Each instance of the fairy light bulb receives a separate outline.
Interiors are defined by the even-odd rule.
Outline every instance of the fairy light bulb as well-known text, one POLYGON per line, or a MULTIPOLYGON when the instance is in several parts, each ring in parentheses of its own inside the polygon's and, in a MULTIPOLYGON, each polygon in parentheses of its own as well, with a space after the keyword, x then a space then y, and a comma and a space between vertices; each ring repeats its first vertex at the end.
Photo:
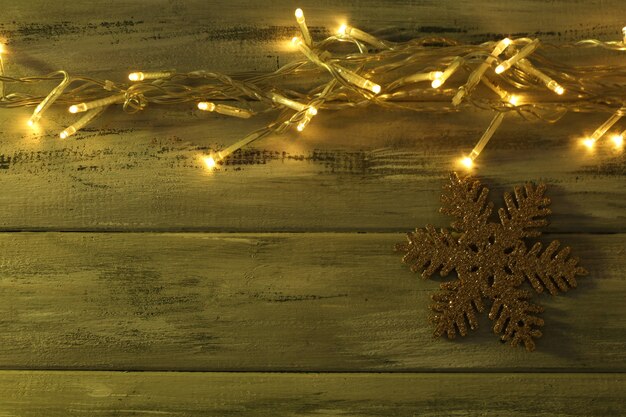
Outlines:
POLYGON ((270 96, 271 100, 276 103, 292 109, 298 112, 305 111, 308 107, 307 105, 288 98, 277 93, 273 92, 270 96))
POLYGON ((215 108, 215 104, 210 102, 199 102, 197 105, 198 109, 205 111, 213 111, 215 108))
POLYGON ((239 149, 268 134, 269 134, 269 130, 259 130, 249 134, 241 140, 220 151, 212 153, 209 157, 205 158, 205 165, 211 169, 215 167, 219 161, 222 161, 231 154, 239 149))
POLYGON ((472 168, 474 164, 473 159, 472 159, 469 157, 464 157, 459 161, 466 169, 470 169, 472 168))
POLYGON ((338 65, 334 65, 335 70, 348 82, 362 89, 368 90, 375 94, 379 94, 382 90, 381 86, 353 72, 338 65))
POLYGON ((460 66, 463 61, 462 57, 456 57, 439 77, 437 77, 432 81, 431 86, 433 88, 438 88, 444 84, 447 80, 460 66))
POLYGON ((304 14, 302 9, 298 8, 297 8, 294 13, 298 24, 305 42, 308 45, 312 45, 312 38, 305 20, 304 14))
POLYGON ((618 148, 622 148, 624 144, 624 136, 626 135, 626 131, 625 129, 622 133, 618 134, 612 136, 611 139, 614 144, 615 147, 618 148))
POLYGON ((506 99, 511 105, 516 106, 519 104, 520 98, 519 96, 511 94, 510 93, 507 99, 506 99))
POLYGON ((591 138, 586 138, 582 140, 583 145, 590 149, 590 150, 594 148, 595 144, 596 141, 591 138))
POLYGON ((53 89, 36 107, 32 114, 27 123, 30 127, 34 127, 41 118, 43 114, 62 94, 65 89, 72 81, 69 75, 66 71, 58 71, 54 74, 59 74, 63 75, 63 79, 58 86, 53 89))
POLYGON ((91 121, 98 116, 107 109, 108 106, 102 106, 89 111, 81 118, 76 122, 60 132, 59 136, 61 139, 65 139, 73 135, 78 131, 83 128, 91 121))
POLYGON ((248 110, 232 106, 220 104, 216 104, 211 102, 199 102, 197 105, 198 109, 205 111, 211 112, 215 112, 221 114, 234 117, 242 118, 246 119, 251 117, 252 113, 248 110))
POLYGON ((502 38, 494 47, 494 48, 490 54, 470 75, 465 85, 460 86, 452 100, 453 106, 458 106, 466 95, 470 93, 481 80, 484 74, 491 65, 497 58, 500 55, 506 50, 506 48, 512 44, 511 38, 502 38))
POLYGON ((217 164, 215 160, 212 156, 208 156, 204 158, 203 159, 203 160, 207 168, 211 170, 215 168, 217 164))
POLYGON ((485 147, 491 138, 502 122, 505 112, 500 112, 493 118, 488 127, 479 140, 468 156, 464 157, 461 162, 465 167, 470 168, 473 166, 473 163, 485 147))
POLYGON ((130 73, 128 77, 130 81, 136 82, 139 81, 155 79, 170 78, 174 73, 170 71, 166 71, 164 72, 134 72, 130 73))
POLYGON ((344 38, 350 38, 364 42, 373 46, 379 49, 390 49, 384 42, 370 34, 359 29, 350 26, 343 23, 339 28, 337 32, 337 36, 344 38))
POLYGON ((309 107, 307 111, 304 115, 302 119, 298 124, 296 128, 299 132, 302 132, 310 122, 313 117, 317 114, 317 109, 314 107, 309 107))
POLYGON ((310 122, 310 118, 304 118, 297 126, 297 130, 300 132, 302 132, 308 124, 310 122))
POLYGON ((432 71, 424 73, 417 73, 403 78, 398 84, 402 84, 415 83, 425 81, 433 81, 442 77, 443 73, 442 71, 432 71))
POLYGON ((557 81, 552 80, 547 84, 546 84, 548 88, 555 92, 555 93, 559 95, 563 95, 565 91, 565 89, 556 82, 557 81))
POLYGON ((70 106, 68 109, 70 113, 77 113, 84 112, 88 110, 100 107, 107 106, 111 104, 119 103, 124 101, 127 96, 123 93, 88 102, 85 102, 70 106))
POLYGON ((558 95, 564 95, 565 89, 554 80, 546 74, 536 68, 526 59, 520 59, 516 64, 517 67, 523 71, 537 78, 545 84, 547 88, 548 88, 558 95))
POLYGON ((495 74, 500 74, 508 70, 520 60, 525 58, 532 53, 537 49, 540 43, 538 39, 535 39, 522 48, 522 49, 507 60, 498 65, 495 69, 495 74))
POLYGON ((589 149, 593 148, 596 142, 614 125, 621 119, 626 112, 626 107, 623 107, 618 110, 594 131, 592 135, 588 137, 583 140, 583 144, 589 149))

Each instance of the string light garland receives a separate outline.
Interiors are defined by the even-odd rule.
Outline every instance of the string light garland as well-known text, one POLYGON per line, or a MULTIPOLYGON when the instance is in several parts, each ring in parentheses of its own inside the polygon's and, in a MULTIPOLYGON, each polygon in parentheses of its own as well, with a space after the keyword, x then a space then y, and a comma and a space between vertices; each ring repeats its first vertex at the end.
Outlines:
MULTIPOLYGON (((508 38, 471 45, 440 37, 421 38, 402 42, 382 40, 360 29, 344 24, 332 35, 318 42, 311 37, 302 9, 297 9, 294 14, 301 34, 292 39, 293 47, 305 58, 286 64, 274 72, 259 74, 243 73, 230 76, 205 70, 188 72, 166 71, 134 71, 127 76, 131 84, 71 75, 64 71, 57 71, 44 76, 12 77, 4 71, 5 47, 0 44, 0 108, 36 106, 27 124, 34 127, 47 109, 56 103, 67 106, 70 113, 86 113, 58 135, 63 139, 68 138, 109 109, 121 105, 124 111, 131 114, 143 110, 150 105, 179 105, 192 102, 200 110, 246 119, 267 111, 280 110, 275 120, 228 147, 204 157, 205 166, 213 170, 235 151, 271 133, 281 134, 292 127, 301 132, 310 124, 319 111, 340 110, 371 105, 425 112, 453 113, 471 107, 494 112, 494 117, 475 147, 460 160, 461 165, 469 169, 498 129, 506 113, 513 112, 525 118, 555 122, 568 112, 609 112, 613 115, 582 142, 591 148, 617 124, 626 113, 626 65, 597 65, 588 67, 563 63, 551 59, 543 53, 566 48, 601 48, 618 52, 626 52, 626 27, 622 28, 623 39, 616 41, 587 40, 559 45, 542 45, 538 39, 508 38), (17 92, 8 94, 6 89, 17 84, 31 84, 56 81, 56 86, 45 97, 17 92), (314 86, 294 91, 287 81, 299 81, 298 85, 314 86), (238 106, 223 103, 224 101, 237 102, 238 106)), ((615 148, 622 149, 626 130, 610 136, 615 148)))

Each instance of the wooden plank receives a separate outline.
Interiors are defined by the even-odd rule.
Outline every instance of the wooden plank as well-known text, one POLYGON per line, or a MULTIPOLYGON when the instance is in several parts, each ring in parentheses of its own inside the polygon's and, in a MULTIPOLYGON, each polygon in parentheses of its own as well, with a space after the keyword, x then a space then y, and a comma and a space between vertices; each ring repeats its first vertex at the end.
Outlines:
POLYGON ((626 235, 559 235, 561 242, 572 246, 592 275, 581 279, 577 290, 555 298, 540 296, 537 301, 546 306, 544 335, 534 353, 501 345, 484 316, 478 331, 459 342, 433 338, 427 317, 431 294, 439 287, 437 281, 422 281, 400 263, 400 256, 392 250, 394 243, 405 238, 400 234, 262 234, 46 233, 0 233, 0 367, 6 369, 194 370, 285 371, 426 371, 430 370, 501 371, 565 370, 570 371, 626 371, 626 324, 623 301, 626 294, 625 257, 626 235))
MULTIPOLYGON (((293 134, 261 141, 233 162, 227 171, 207 176, 199 156, 232 143, 271 119, 243 121, 199 114, 186 107, 160 111, 153 108, 133 117, 111 112, 85 133, 64 142, 55 137, 72 120, 61 110, 47 117, 41 131, 24 130, 29 109, 0 111, 0 230, 66 230, 337 231, 352 230, 401 231, 414 224, 445 221, 436 214, 440 185, 456 160, 473 147, 492 115, 472 112, 455 115, 414 114, 375 109, 321 113, 299 139, 293 134)), ((98 77, 124 78, 129 70, 139 68, 191 70, 200 66, 222 71, 271 70, 298 56, 283 43, 294 34, 293 3, 283 0, 267 5, 249 1, 208 2, 199 0, 140 3, 117 0, 96 5, 85 0, 51 6, 44 0, 8 4, 2 11, 0 33, 10 41, 5 70, 11 74, 41 73, 61 68, 98 77)), ((624 155, 604 149, 590 157, 580 152, 576 138, 601 122, 605 115, 575 115, 555 126, 517 121, 511 115, 481 157, 479 173, 498 191, 528 180, 548 180, 555 203, 554 232, 625 232, 624 155)), ((620 1, 554 2, 519 1, 507 7, 488 1, 415 2, 370 0, 361 2, 302 2, 316 37, 325 34, 343 18, 367 28, 382 28, 384 36, 449 35, 474 42, 507 34, 533 34, 554 42, 591 37, 619 40, 626 3, 620 1)), ((615 53, 604 52, 595 58, 605 62, 615 53)))
POLYGON ((270 8, 266 4, 248 0, 228 1, 176 0, 160 0, 145 4, 123 0, 115 0, 95 5, 89 1, 76 1, 52 6, 45 0, 35 0, 4 5, 0 25, 0 35, 9 41, 13 61, 28 69, 47 71, 67 67, 69 62, 73 71, 106 74, 143 66, 189 70, 208 65, 216 71, 265 70, 274 69, 292 54, 284 45, 297 31, 293 13, 295 7, 303 7, 314 37, 326 36, 345 20, 387 38, 405 39, 418 36, 453 36, 459 39, 477 42, 503 35, 526 36, 539 36, 546 41, 568 41, 591 37, 620 40, 626 7, 621 0, 572 2, 566 0, 538 3, 532 0, 517 1, 514 5, 503 5, 486 0, 475 1, 469 0, 429 2, 410 2, 405 0, 331 1, 301 1, 296 5, 288 0, 273 1, 270 8))
MULTIPOLYGON (((132 120, 116 114, 94 126, 105 129, 103 134, 93 129, 73 140, 61 141, 51 133, 61 130, 62 122, 44 138, 35 138, 14 122, 26 118, 22 110, 0 112, 0 180, 0 228, 4 230, 80 230, 309 231, 401 231, 422 223, 447 224, 449 220, 438 214, 440 190, 461 155, 472 147, 489 121, 490 114, 477 113, 431 116, 388 111, 367 114, 363 111, 320 114, 312 128, 299 138, 292 134, 261 140, 219 172, 208 173, 201 159, 212 148, 220 148, 242 138, 247 132, 262 126, 263 121, 235 121, 171 111, 152 111, 132 120), (428 124, 436 126, 435 130, 423 131, 428 124), (160 125, 150 126, 154 117, 160 125)), ((548 194, 553 200, 552 232, 626 232, 626 190, 624 186, 624 153, 615 153, 608 145, 589 155, 580 148, 575 136, 600 123, 606 115, 578 116, 563 120, 559 126, 521 122, 511 115, 480 158, 477 174, 493 191, 492 198, 501 204, 503 191, 529 181, 545 181, 549 186, 548 194)))
POLYGON ((60 372, 27 372, 1 371, 0 376, 0 416, 4 417, 157 415, 170 416, 216 416, 235 415, 258 416, 303 416, 336 415, 363 416, 498 416, 525 417, 548 416, 617 416, 626 413, 624 398, 626 378, 623 374, 299 374, 227 373, 176 373, 60 372))

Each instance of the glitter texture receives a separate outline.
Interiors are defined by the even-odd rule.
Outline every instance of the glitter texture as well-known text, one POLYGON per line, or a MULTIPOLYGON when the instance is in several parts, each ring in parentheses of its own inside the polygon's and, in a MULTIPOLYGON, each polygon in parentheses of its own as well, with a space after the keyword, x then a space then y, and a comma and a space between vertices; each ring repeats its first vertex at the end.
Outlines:
POLYGON ((541 243, 536 243, 528 250, 523 239, 541 236, 540 228, 546 226, 550 199, 544 196, 546 186, 529 184, 515 188, 514 195, 504 193, 505 208, 498 210, 500 223, 489 221, 494 204, 487 201, 489 190, 474 179, 460 177, 453 172, 443 194, 441 212, 456 219, 451 223, 453 231, 442 229, 438 231, 431 225, 408 234, 408 241, 397 245, 395 249, 405 253, 403 260, 415 272, 422 271, 422 278, 429 278, 438 271, 443 278, 454 269, 459 279, 441 284, 441 290, 433 296, 431 321, 435 324, 434 336, 446 335, 452 339, 457 333, 463 336, 477 327, 477 314, 485 310, 483 299, 489 299, 492 303, 489 318, 494 321, 493 330, 504 341, 516 346, 522 343, 529 352, 535 349, 535 340, 542 335, 540 329, 545 323, 539 315, 543 310, 541 306, 531 303, 532 292, 522 287, 526 281, 538 294, 546 289, 552 296, 576 286, 576 276, 588 274, 586 270, 578 265, 578 259, 569 257, 570 247, 559 249, 560 243, 553 240, 545 249, 541 243))

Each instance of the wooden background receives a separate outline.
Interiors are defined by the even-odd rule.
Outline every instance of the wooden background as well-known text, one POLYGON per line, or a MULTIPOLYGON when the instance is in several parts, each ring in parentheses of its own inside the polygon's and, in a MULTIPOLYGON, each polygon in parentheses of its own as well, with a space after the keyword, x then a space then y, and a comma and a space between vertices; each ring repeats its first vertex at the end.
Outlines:
MULTIPOLYGON (((112 111, 84 132, 63 142, 56 135, 72 119, 62 110, 52 111, 36 133, 25 127, 30 109, 0 110, 0 416, 129 416, 133 415, 392 416, 470 415, 493 416, 614 416, 626 414, 626 326, 624 300, 626 293, 626 167, 624 154, 603 148, 586 155, 575 140, 602 122, 608 115, 570 115, 556 125, 524 122, 509 116, 480 159, 479 174, 498 200, 502 191, 529 180, 547 182, 555 213, 543 241, 557 238, 572 247, 590 273, 573 292, 557 297, 538 297, 546 309, 545 335, 533 354, 499 344, 484 317, 479 330, 461 341, 434 340, 427 320, 429 297, 439 284, 411 274, 391 248, 412 228, 430 223, 444 227, 449 221, 438 213, 440 190, 454 160, 472 147, 492 116, 475 110, 456 115, 423 115, 376 109, 321 113, 303 134, 267 138, 246 149, 242 156, 220 172, 208 173, 199 158, 210 149, 231 144, 270 119, 237 120, 198 113, 191 105, 165 109, 151 108, 135 117, 112 111)), ((626 1, 419 1, 402 0, 265 2, 223 0, 86 1, 2 1, 0 33, 7 41, 6 71, 11 74, 40 74, 59 69, 119 81, 135 69, 212 69, 225 72, 273 70, 297 56, 284 45, 296 31, 292 10, 303 6, 314 36, 324 36, 345 19, 366 30, 400 33, 403 38, 435 34, 476 42, 510 34, 557 42, 591 37, 618 41, 626 21, 626 1)), ((595 51, 593 59, 625 63, 626 55, 595 51)))

